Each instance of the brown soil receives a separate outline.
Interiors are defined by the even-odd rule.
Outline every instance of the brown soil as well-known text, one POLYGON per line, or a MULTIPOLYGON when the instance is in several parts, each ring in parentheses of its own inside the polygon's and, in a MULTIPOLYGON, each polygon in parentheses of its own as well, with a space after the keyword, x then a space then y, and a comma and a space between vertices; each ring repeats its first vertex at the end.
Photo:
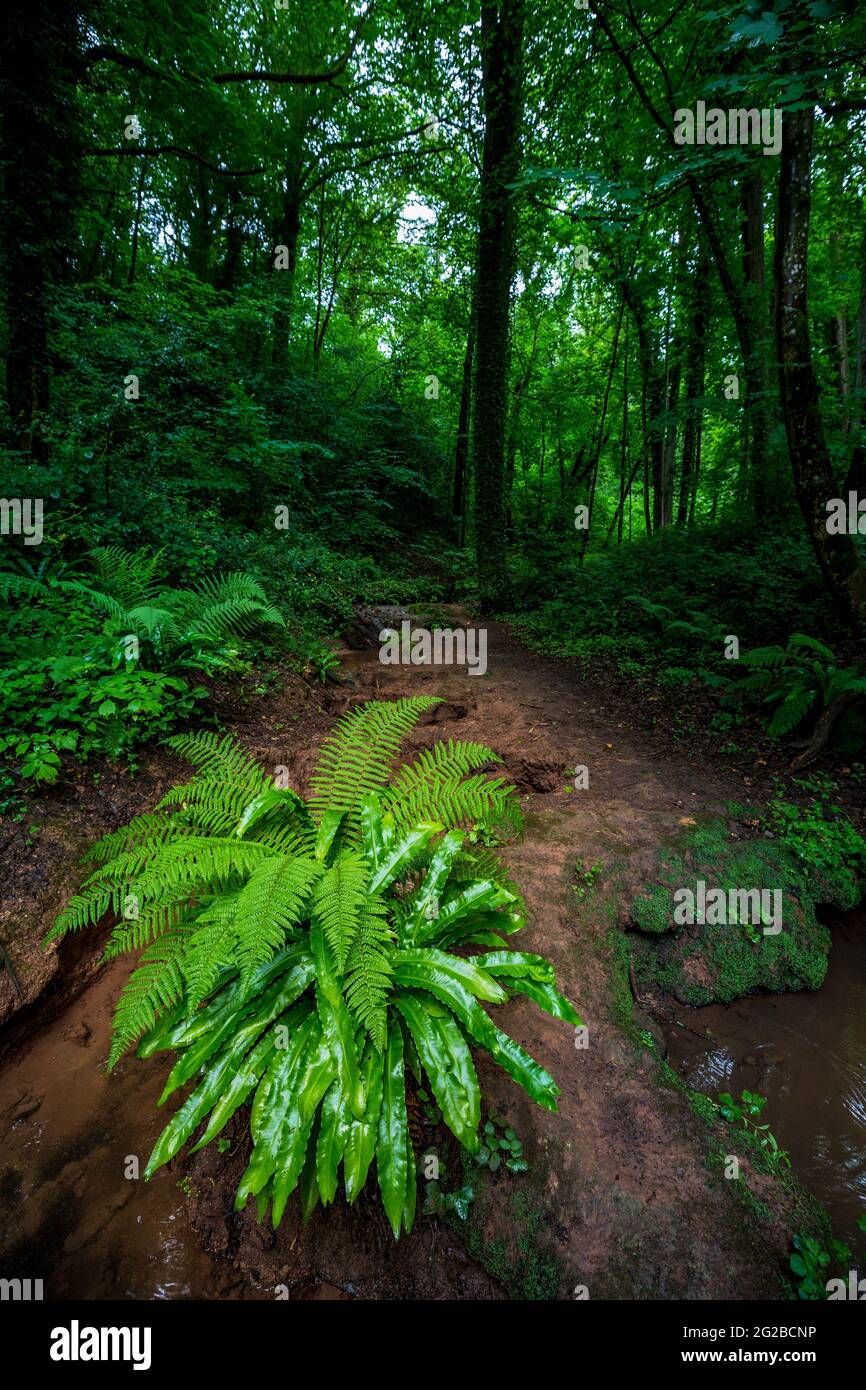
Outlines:
MULTIPOLYGON (((96 976, 93 934, 71 943, 80 953, 74 969, 54 950, 42 960, 37 941, 79 876, 81 847, 152 802, 177 773, 173 760, 153 752, 136 779, 103 776, 98 802, 86 782, 44 797, 42 836, 28 849, 22 827, 14 828, 4 857, 18 863, 7 935, 24 991, 23 1009, 7 975, 0 976, 0 1007, 24 1019, 6 1032, 19 1053, 0 1084, 0 1109, 14 1122, 0 1145, 0 1184, 9 1216, 3 1274, 50 1275, 51 1297, 278 1297, 457 1298, 537 1297, 650 1299, 779 1298, 794 1215, 754 1220, 717 1169, 707 1168, 707 1129, 681 1092, 662 1084, 657 1061, 631 1044, 620 1025, 611 933, 622 907, 648 878, 661 843, 699 812, 721 813, 726 798, 743 794, 742 775, 695 763, 633 730, 635 712, 560 662, 530 653, 500 624, 488 623, 488 673, 478 678, 461 669, 384 667, 371 652, 346 652, 341 685, 312 688, 292 678, 263 698, 218 711, 268 767, 284 763, 303 792, 319 741, 337 714, 357 700, 424 692, 444 697, 413 734, 411 749, 448 737, 476 739, 494 746, 521 792, 527 820, 526 836, 504 853, 527 898, 529 925, 519 945, 548 954, 589 1029, 589 1048, 576 1050, 573 1030, 519 1000, 505 1007, 504 1024, 557 1078, 562 1091, 559 1114, 540 1112, 489 1059, 478 1067, 492 1107, 508 1118, 523 1139, 531 1169, 525 1175, 470 1176, 477 1193, 470 1223, 462 1232, 427 1216, 395 1248, 374 1200, 317 1213, 304 1233, 290 1210, 277 1236, 231 1210, 233 1187, 243 1160, 241 1136, 224 1155, 213 1146, 191 1161, 177 1160, 148 1186, 123 1177, 126 1158, 135 1154, 143 1167, 162 1120, 152 1111, 165 1063, 126 1060, 109 1079, 104 1072, 110 1006, 129 966, 120 963, 96 976), (579 763, 589 767, 590 788, 575 791, 567 771, 579 763), (599 882, 588 888, 581 875, 600 864, 599 882)), ((743 1160, 745 1182, 777 1211, 793 1201, 743 1160)))

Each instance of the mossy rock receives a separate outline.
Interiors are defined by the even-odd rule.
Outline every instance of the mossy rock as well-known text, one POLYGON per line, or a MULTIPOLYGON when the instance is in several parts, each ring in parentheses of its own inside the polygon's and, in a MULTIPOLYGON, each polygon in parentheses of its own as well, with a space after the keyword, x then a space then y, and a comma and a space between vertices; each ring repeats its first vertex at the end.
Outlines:
POLYGON ((758 990, 781 991, 820 988, 826 973, 832 935, 816 918, 816 905, 823 900, 845 905, 857 888, 843 873, 822 883, 812 879, 806 881, 794 855, 769 837, 746 841, 732 839, 724 822, 714 820, 682 840, 660 861, 657 882, 637 897, 631 906, 631 921, 639 934, 634 939, 635 970, 638 981, 660 985, 681 1003, 699 1005, 732 1000, 758 990), (759 924, 751 931, 736 922, 677 925, 674 916, 676 891, 687 887, 693 892, 701 879, 709 890, 780 890, 782 908, 781 932, 766 935, 759 924))

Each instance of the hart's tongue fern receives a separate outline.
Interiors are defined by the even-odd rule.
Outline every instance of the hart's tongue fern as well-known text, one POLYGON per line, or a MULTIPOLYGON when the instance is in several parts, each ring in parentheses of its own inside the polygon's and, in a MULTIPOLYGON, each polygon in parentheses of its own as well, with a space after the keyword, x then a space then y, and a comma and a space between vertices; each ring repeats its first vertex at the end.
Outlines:
POLYGON ((59 917, 48 939, 99 921, 109 911, 118 917, 105 956, 140 949, 141 957, 116 1007, 110 1066, 137 1040, 140 1057, 168 1049, 179 1054, 161 1100, 191 1081, 194 1087, 156 1142, 145 1176, 172 1158, 206 1121, 198 1146, 211 1141, 244 1103, 249 1103, 253 1152, 237 1193, 238 1207, 255 1195, 262 1220, 270 1203, 275 1226, 297 1186, 305 1215, 335 1197, 340 1163, 348 1201, 356 1199, 375 1160, 382 1201, 395 1234, 411 1227, 415 1206, 415 1159, 407 1125, 406 1068, 428 1083, 447 1123, 463 1146, 477 1150, 480 1096, 471 1047, 483 1047, 540 1104, 555 1111, 558 1088, 545 1070, 494 1024, 486 1008, 521 992, 555 1017, 579 1025, 573 1006, 555 988, 553 968, 543 957, 510 950, 506 939, 523 925, 518 896, 493 852, 478 845, 478 831, 516 831, 522 819, 514 790, 483 770, 498 757, 482 744, 440 742, 391 775, 401 743, 433 698, 368 703, 345 716, 322 747, 307 804, 294 791, 278 789, 231 737, 205 732, 168 740, 195 768, 194 779, 168 793, 153 812, 106 836, 90 853, 98 866, 59 917))

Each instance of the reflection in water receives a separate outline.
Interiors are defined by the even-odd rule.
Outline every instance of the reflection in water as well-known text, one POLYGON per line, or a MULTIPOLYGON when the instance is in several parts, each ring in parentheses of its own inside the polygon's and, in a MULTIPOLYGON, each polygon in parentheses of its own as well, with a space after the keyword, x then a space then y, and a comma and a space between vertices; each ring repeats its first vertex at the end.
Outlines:
POLYGON ((768 1097, 763 1118, 787 1152, 800 1179, 827 1205, 836 1235, 845 1240, 857 1255, 866 1245, 856 1223, 866 1211, 866 911, 831 919, 833 942, 827 979, 819 992, 752 996, 726 1006, 712 1006, 691 1012, 682 1020, 697 1031, 708 1030, 711 1040, 705 1044, 691 1032, 671 1026, 667 1031, 670 1062, 691 1085, 715 1098, 720 1090, 730 1090, 737 1098, 744 1087, 768 1097))

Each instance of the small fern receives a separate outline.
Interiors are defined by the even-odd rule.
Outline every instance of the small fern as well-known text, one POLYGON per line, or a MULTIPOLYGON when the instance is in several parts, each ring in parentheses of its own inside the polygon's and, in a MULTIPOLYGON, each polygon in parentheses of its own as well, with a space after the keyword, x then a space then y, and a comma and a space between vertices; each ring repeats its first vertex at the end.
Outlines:
POLYGON ((206 576, 189 589, 161 587, 156 576, 162 555, 125 551, 118 547, 99 547, 87 556, 95 573, 93 579, 57 579, 44 583, 5 575, 0 583, 0 595, 43 597, 51 591, 69 594, 89 605, 103 620, 103 633, 115 645, 117 661, 129 662, 128 639, 135 636, 140 646, 136 660, 151 670, 169 671, 191 669, 216 670, 234 665, 237 657, 227 648, 233 642, 246 640, 285 624, 281 613, 269 601, 261 585, 251 575, 237 572, 219 576, 206 576))
POLYGON ((776 646, 755 649, 745 652, 739 660, 746 671, 726 694, 726 698, 742 697, 759 699, 764 706, 775 707, 766 719, 767 732, 774 738, 783 737, 806 725, 810 715, 819 716, 838 695, 866 696, 866 677, 854 667, 837 667, 834 652, 822 642, 806 634, 794 633, 788 640, 786 647, 776 646))
POLYGON ((341 1162, 348 1199, 355 1201, 375 1160, 380 1193, 395 1236, 413 1225, 416 1177, 405 1099, 405 1067, 426 1078, 447 1122, 462 1145, 477 1150, 480 1091, 470 1049, 481 1046, 540 1104, 555 1111, 558 1089, 548 1073, 492 1022, 485 1008, 521 992, 555 1017, 578 1025, 573 1006, 557 991, 548 961, 508 949, 507 940, 522 924, 520 897, 479 837, 505 822, 515 829, 520 814, 514 790, 481 770, 499 759, 481 744, 436 743, 393 774, 402 740, 434 700, 423 698, 369 704, 345 716, 321 748, 308 805, 294 792, 276 787, 234 739, 210 732, 176 736, 168 744, 195 768, 195 777, 164 797, 156 810, 107 835, 90 853, 96 867, 54 924, 51 940, 115 914, 105 956, 142 951, 116 1007, 110 1067, 138 1040, 140 1056, 171 1049, 179 1053, 162 1097, 191 1082, 193 1089, 156 1142, 145 1176, 172 1158, 206 1120, 197 1148, 215 1138, 242 1103, 251 1098, 252 1153, 237 1193, 238 1208, 254 1195, 262 1220, 269 1205, 277 1226, 292 1192, 301 1184, 304 1214, 334 1198, 341 1162))

